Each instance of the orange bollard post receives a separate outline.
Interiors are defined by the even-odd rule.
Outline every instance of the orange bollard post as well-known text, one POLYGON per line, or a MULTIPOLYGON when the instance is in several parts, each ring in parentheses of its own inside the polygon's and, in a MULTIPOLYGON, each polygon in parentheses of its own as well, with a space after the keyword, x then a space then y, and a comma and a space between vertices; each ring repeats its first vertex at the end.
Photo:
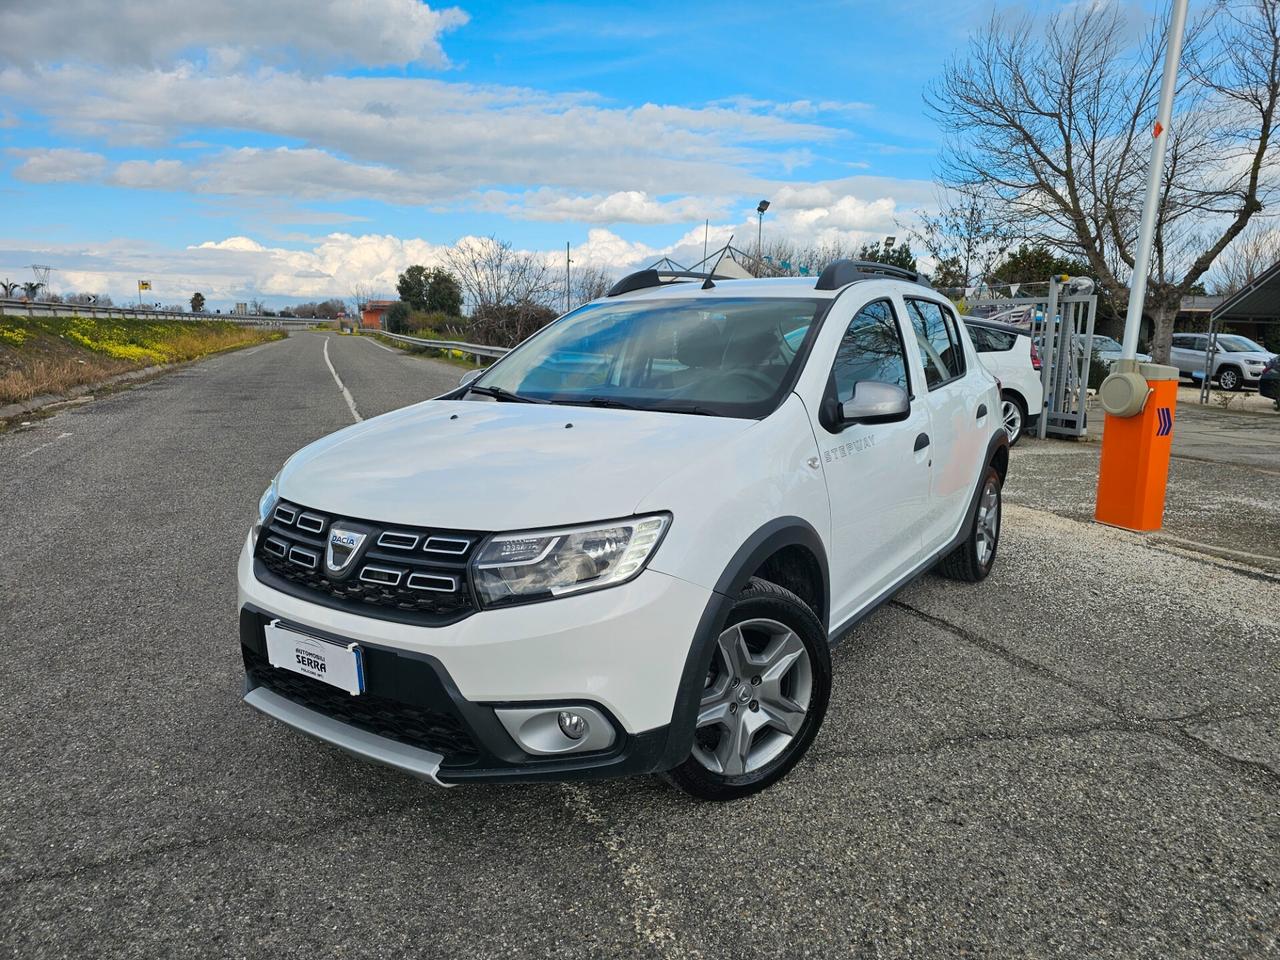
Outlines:
POLYGON ((1137 531, 1155 531, 1162 526, 1178 385, 1177 371, 1173 368, 1144 363, 1140 370, 1150 391, 1142 411, 1130 417, 1106 413, 1098 481, 1095 518, 1098 522, 1137 531))

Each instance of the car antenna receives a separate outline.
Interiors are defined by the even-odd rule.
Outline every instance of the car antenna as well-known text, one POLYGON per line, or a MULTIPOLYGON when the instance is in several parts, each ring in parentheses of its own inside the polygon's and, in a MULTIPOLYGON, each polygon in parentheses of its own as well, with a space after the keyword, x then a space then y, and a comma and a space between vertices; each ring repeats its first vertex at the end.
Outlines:
POLYGON ((720 263, 728 251, 734 235, 730 235, 729 239, 720 254, 720 255, 701 288, 703 290, 716 288, 712 278, 713 278, 720 263))

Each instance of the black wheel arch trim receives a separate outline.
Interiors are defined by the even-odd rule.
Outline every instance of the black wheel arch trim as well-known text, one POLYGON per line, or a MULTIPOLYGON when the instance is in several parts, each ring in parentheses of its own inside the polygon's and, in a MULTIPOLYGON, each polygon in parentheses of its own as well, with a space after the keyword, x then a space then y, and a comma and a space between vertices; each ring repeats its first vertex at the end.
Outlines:
POLYGON ((815 556, 822 575, 822 610, 815 611, 825 632, 829 618, 830 580, 828 560, 822 539, 812 524, 802 518, 790 516, 774 519, 760 528, 739 547, 716 583, 695 630, 681 675, 674 705, 665 754, 660 769, 669 769, 683 762, 691 751, 701 683, 709 670, 715 642, 722 631, 737 598, 760 565, 777 550, 792 546, 805 547, 815 556))

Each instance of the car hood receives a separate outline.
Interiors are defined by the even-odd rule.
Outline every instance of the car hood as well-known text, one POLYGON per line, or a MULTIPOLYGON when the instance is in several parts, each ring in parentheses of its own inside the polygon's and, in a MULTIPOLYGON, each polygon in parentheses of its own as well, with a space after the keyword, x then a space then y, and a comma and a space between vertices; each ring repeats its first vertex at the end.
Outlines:
POLYGON ((1270 353, 1253 351, 1233 353, 1222 351, 1217 354, 1217 358, 1221 361, 1229 359, 1235 359, 1254 364, 1264 364, 1269 362, 1275 355, 1270 353))
POLYGON ((554 405, 465 401, 428 401, 357 424, 315 442, 292 456, 280 474, 279 491, 282 498, 325 512, 386 523, 479 530, 506 530, 606 520, 631 514, 644 496, 663 479, 695 459, 712 457, 729 440, 756 425, 756 421, 694 415, 554 405))
MULTIPOLYGON (((1100 349, 1096 351, 1098 357, 1109 362, 1119 359, 1122 355, 1122 351, 1111 349, 1100 349)), ((1136 353, 1134 358, 1140 362, 1150 363, 1153 359, 1151 355, 1142 353, 1136 353)))

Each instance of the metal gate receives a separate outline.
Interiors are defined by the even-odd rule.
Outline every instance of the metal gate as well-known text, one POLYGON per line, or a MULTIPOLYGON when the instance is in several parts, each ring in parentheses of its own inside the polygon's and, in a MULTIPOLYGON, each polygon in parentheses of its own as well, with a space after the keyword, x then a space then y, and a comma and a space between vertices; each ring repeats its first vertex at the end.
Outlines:
POLYGON ((1049 283, 1048 294, 1040 296, 987 297, 967 301, 972 316, 1001 321, 1021 328, 1030 334, 1041 356, 1041 380, 1044 393, 1044 402, 1036 431, 1040 439, 1050 435, 1076 438, 1085 435, 1087 428, 1088 385, 1098 298, 1093 293, 1071 293, 1055 279, 1049 283))

